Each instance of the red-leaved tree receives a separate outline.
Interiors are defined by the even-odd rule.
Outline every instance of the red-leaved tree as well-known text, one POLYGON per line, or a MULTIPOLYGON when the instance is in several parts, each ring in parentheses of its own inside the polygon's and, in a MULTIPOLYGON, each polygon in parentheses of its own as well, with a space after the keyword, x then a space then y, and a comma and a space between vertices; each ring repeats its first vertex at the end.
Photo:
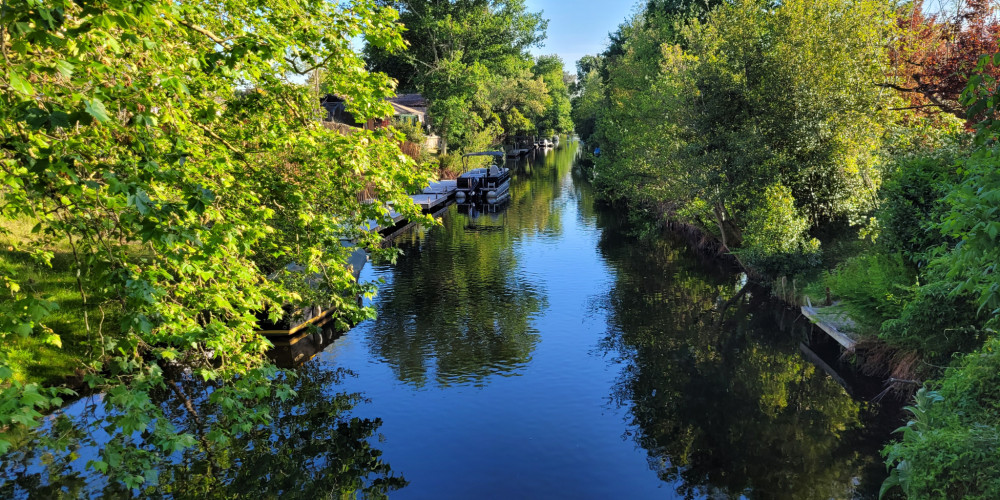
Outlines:
MULTIPOLYGON (((966 120, 966 112, 959 102, 959 97, 966 86, 980 55, 997 53, 1000 28, 996 16, 996 3, 991 0, 959 0, 943 4, 929 13, 922 0, 917 0, 899 12, 898 21, 902 35, 891 49, 891 56, 894 66, 896 81, 884 85, 904 93, 909 102, 903 109, 918 109, 927 114, 945 112, 966 120)), ((1000 68, 991 66, 992 77, 1000 77, 1000 68)))

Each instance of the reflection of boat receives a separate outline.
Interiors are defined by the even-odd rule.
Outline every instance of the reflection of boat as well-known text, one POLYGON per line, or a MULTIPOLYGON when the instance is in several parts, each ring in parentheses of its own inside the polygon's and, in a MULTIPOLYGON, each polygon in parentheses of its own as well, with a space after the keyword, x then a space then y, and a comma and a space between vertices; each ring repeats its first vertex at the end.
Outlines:
MULTIPOLYGON (((482 216, 488 216, 494 220, 498 220, 499 216, 504 213, 509 205, 510 197, 505 195, 505 197, 497 202, 463 203, 458 203, 457 208, 459 213, 465 215, 474 220, 482 216)), ((503 226, 467 226, 467 228, 473 228, 491 230, 501 230, 503 226)))
POLYGON ((495 203, 509 196, 511 173, 509 169, 504 166, 506 155, 501 151, 489 151, 472 153, 463 155, 463 172, 457 179, 456 201, 461 204, 466 200, 473 202, 484 200, 490 203, 495 203), (482 156, 491 157, 492 164, 483 168, 468 169, 469 157, 480 157, 482 156))

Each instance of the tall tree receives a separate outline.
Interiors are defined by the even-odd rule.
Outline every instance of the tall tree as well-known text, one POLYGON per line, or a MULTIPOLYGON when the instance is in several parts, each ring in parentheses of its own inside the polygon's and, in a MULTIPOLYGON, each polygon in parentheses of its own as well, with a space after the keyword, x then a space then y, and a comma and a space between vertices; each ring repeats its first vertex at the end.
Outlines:
POLYGON ((539 135, 548 136, 569 131, 572 127, 571 114, 571 106, 568 88, 564 79, 565 74, 562 60, 557 55, 543 55, 538 58, 532 70, 533 74, 545 84, 546 103, 544 109, 536 121, 536 127, 539 135))
POLYGON ((404 0, 388 3, 400 11, 400 21, 407 27, 404 36, 408 47, 406 51, 387 50, 377 46, 366 47, 365 54, 370 69, 384 72, 398 81, 399 91, 420 91, 430 100, 430 112, 434 125, 448 142, 461 146, 483 147, 505 131, 504 118, 497 113, 508 104, 484 102, 500 85, 509 85, 511 79, 524 78, 534 62, 527 50, 544 40, 547 23, 539 13, 528 12, 524 0, 442 0, 426 1, 404 0))
MULTIPOLYGON (((996 20, 996 4, 990 0, 958 0, 937 8, 933 13, 926 13, 923 0, 918 0, 899 10, 897 22, 901 32, 891 54, 895 68, 891 75, 898 81, 884 84, 903 93, 909 102, 906 108, 932 112, 945 112, 965 120, 967 112, 960 102, 960 97, 976 67, 979 57, 997 52, 1000 23, 996 20)), ((1000 69, 992 66, 985 69, 985 75, 1000 79, 1000 69)))
MULTIPOLYGON (((385 203, 361 203, 357 192, 370 186, 378 199, 410 217, 421 217, 405 191, 428 177, 399 151, 394 132, 363 131, 347 136, 326 130, 319 123, 314 93, 288 75, 304 75, 321 66, 337 73, 330 81, 360 118, 386 116, 389 78, 365 72, 363 58, 351 49, 351 40, 362 36, 371 48, 398 49, 404 44, 395 12, 370 0, 353 0, 339 5, 325 0, 206 0, 185 3, 170 0, 48 1, 13 0, 0 6, 0 50, 5 61, 0 81, 0 217, 37 223, 36 232, 67 242, 80 299, 59 304, 23 285, 22 277, 4 272, 0 327, 4 348, 17 337, 42 336, 57 346, 45 316, 60 305, 79 308, 87 329, 77 341, 92 339, 93 358, 80 361, 90 388, 102 392, 108 443, 88 465, 130 488, 142 486, 157 462, 173 452, 195 447, 217 458, 213 451, 275 417, 263 402, 291 395, 263 354, 270 343, 254 332, 261 311, 278 320, 285 306, 319 304, 338 309, 346 321, 368 316, 354 298, 371 288, 357 284, 346 267, 345 238, 379 252, 379 236, 366 230, 373 221, 389 221, 385 203), (182 430, 175 427, 150 395, 161 390, 198 425, 182 430), (215 408, 210 419, 192 407, 184 383, 195 377, 206 382, 207 404, 215 408), (290 262, 305 267, 305 274, 287 271, 290 262), (117 311, 115 320, 103 321, 103 311, 117 311)), ((48 390, 13 380, 0 355, 0 453, 8 448, 17 434, 40 423, 41 411, 62 401, 48 390)), ((25 242, 22 249, 37 256, 43 266, 54 256, 51 247, 25 242)))
POLYGON ((857 218, 873 205, 880 176, 875 163, 882 135, 883 113, 894 104, 891 94, 876 87, 889 69, 885 46, 892 12, 877 2, 788 1, 776 6, 764 0, 744 0, 720 5, 679 25, 675 18, 645 11, 620 28, 599 68, 604 97, 600 107, 586 93, 576 100, 577 125, 584 129, 596 115, 594 135, 602 152, 595 165, 596 185, 605 197, 713 232, 727 249, 743 248, 742 255, 756 259, 759 271, 790 271, 767 257, 812 252, 817 245, 805 232, 826 220, 857 218), (661 42, 681 38, 674 45, 661 42))

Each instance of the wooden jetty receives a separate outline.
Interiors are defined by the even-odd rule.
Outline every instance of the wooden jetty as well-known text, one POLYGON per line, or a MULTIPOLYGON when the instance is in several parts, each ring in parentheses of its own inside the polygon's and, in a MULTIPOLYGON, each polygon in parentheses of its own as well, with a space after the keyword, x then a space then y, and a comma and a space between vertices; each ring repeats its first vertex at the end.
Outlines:
POLYGON ((840 330, 837 325, 829 321, 811 304, 811 300, 807 296, 807 304, 801 307, 802 314, 847 350, 853 353, 857 342, 852 336, 840 330))
MULTIPOLYGON (((293 311, 286 307, 286 317, 277 322, 273 322, 266 318, 266 314, 258 314, 258 333, 270 338, 273 337, 280 338, 308 332, 311 326, 321 329, 334 318, 335 309, 330 308, 326 309, 318 306, 314 306, 293 311)), ((354 248, 347 262, 347 268, 352 274, 355 280, 359 279, 362 271, 368 260, 368 253, 362 248, 353 247, 353 243, 348 241, 342 241, 341 244, 349 248, 354 248)), ((303 272, 305 268, 296 264, 290 264, 287 269, 294 272, 303 272)))
POLYGON ((419 194, 410 195, 414 202, 422 208, 424 212, 431 212, 448 203, 457 191, 457 180, 444 180, 446 181, 433 182, 419 194))

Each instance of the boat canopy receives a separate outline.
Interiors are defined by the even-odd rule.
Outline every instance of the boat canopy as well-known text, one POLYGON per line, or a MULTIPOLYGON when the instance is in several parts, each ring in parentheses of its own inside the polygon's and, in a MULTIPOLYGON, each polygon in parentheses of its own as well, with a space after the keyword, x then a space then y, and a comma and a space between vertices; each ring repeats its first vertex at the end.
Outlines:
POLYGON ((485 152, 478 152, 463 154, 463 158, 467 157, 478 156, 486 156, 501 157, 505 155, 505 153, 501 151, 487 151, 485 152))
POLYGON ((498 164, 504 162, 506 158, 506 153, 503 151, 485 151, 481 152, 475 152, 462 155, 463 168, 463 172, 468 170, 469 167, 468 162, 469 162, 468 157, 492 157, 495 164, 498 164))

